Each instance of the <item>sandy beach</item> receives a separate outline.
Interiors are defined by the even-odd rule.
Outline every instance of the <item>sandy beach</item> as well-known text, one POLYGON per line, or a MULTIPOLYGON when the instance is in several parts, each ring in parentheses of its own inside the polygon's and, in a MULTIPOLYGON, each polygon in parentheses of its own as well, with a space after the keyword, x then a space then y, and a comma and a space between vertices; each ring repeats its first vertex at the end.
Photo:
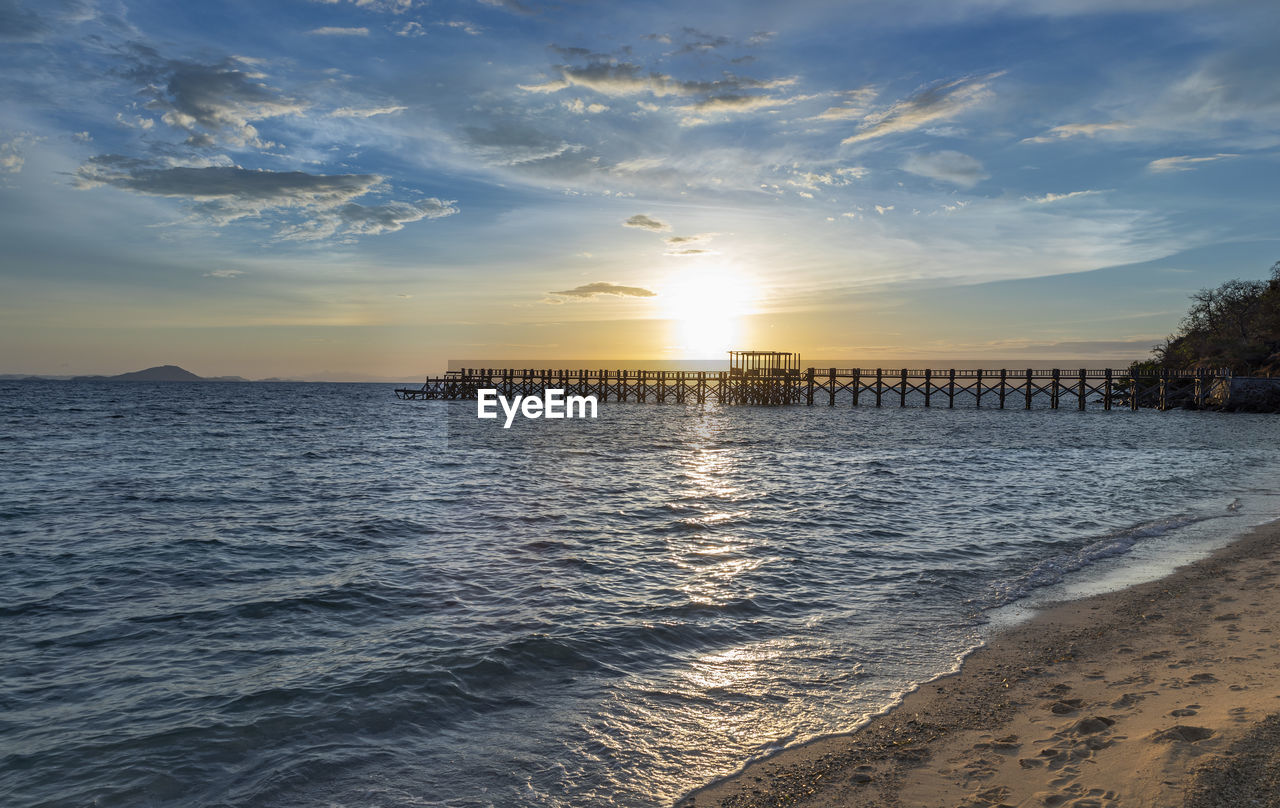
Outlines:
POLYGON ((1258 528, 1206 558, 1155 581, 1050 607, 1018 626, 998 634, 966 660, 960 671, 919 688, 894 709, 851 734, 827 737, 783 752, 683 798, 679 808, 794 806, 938 808, 1017 806, 1092 808, 1280 806, 1280 635, 1275 629, 1280 608, 1280 525, 1274 523, 1258 528))

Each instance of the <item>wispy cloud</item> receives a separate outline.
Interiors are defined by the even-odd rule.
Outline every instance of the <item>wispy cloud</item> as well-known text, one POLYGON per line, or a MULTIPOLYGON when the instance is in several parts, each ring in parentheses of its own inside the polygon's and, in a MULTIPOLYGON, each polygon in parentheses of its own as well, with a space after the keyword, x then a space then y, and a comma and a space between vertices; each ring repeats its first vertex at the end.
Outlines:
POLYGON ((936 84, 907 99, 897 102, 884 111, 867 115, 863 122, 861 131, 844 139, 842 145, 858 143, 892 134, 912 131, 934 122, 949 119, 992 97, 990 85, 993 80, 1004 74, 1001 70, 978 77, 969 77, 936 84))
POLYGON ((221 227, 243 219, 284 216, 277 236, 286 240, 314 240, 336 235, 373 235, 400 230, 405 223, 456 214, 454 203, 432 198, 413 203, 393 202, 377 205, 356 204, 354 200, 383 189, 385 178, 374 174, 348 174, 328 175, 246 169, 238 166, 162 166, 146 161, 114 155, 98 155, 80 166, 76 174, 77 187, 84 189, 106 186, 146 195, 179 199, 187 204, 193 216, 221 227), (295 213, 293 222, 286 216, 295 213))
POLYGON ((917 175, 948 182, 967 188, 988 177, 981 162, 971 156, 955 151, 946 150, 930 154, 914 154, 909 156, 902 165, 903 170, 917 175))
POLYGON ((581 87, 611 97, 646 94, 658 97, 730 93, 747 89, 769 90, 794 84, 795 78, 758 80, 730 75, 716 81, 679 80, 668 74, 645 70, 639 64, 594 62, 584 66, 559 65, 552 68, 555 77, 539 83, 518 85, 523 91, 537 93, 553 93, 571 87, 581 87))
POLYGON ((219 269, 203 273, 203 277, 223 279, 232 279, 237 278, 246 274, 243 270, 233 269, 219 269))
MULTIPOLYGON (((656 293, 650 290, 638 287, 619 285, 607 282, 595 282, 565 290, 548 292, 549 294, 577 300, 589 300, 601 296, 634 297, 640 298, 656 296, 656 293)), ((560 302, 552 300, 546 302, 560 302)))
POLYGON ((347 27, 323 26, 308 31, 307 33, 311 35, 322 36, 353 36, 366 37, 370 34, 368 27, 347 27))
POLYGON ((845 99, 840 105, 830 107, 816 115, 812 116, 809 120, 825 121, 835 121, 858 120, 864 118, 867 114, 869 104, 874 100, 878 93, 876 89, 871 87, 865 87, 840 93, 845 99))
POLYGON ((333 117, 342 118, 368 118, 380 115, 386 115, 395 114, 407 110, 408 107, 400 105, 366 108, 341 107, 334 110, 329 114, 333 117))
POLYGON ((1220 153, 1215 155, 1205 156, 1176 156, 1156 159, 1150 162, 1147 167, 1152 173, 1162 173, 1188 171, 1198 168, 1201 164, 1240 156, 1233 153, 1220 153))
POLYGON ((1082 137, 1087 138, 1093 138, 1100 134, 1115 132, 1131 129, 1134 125, 1124 122, 1115 121, 1106 123, 1075 123, 1056 126, 1037 136, 1025 138, 1020 142, 1027 143, 1046 143, 1082 137))
POLYGON ((718 233, 701 233, 688 236, 672 236, 664 239, 667 248, 664 254, 670 256, 687 257, 719 254, 714 250, 710 249, 706 246, 718 233))
POLYGON ((1100 194, 1104 191, 1091 189, 1070 192, 1061 194, 1049 192, 1041 196, 1034 197, 1030 196, 1024 196, 1023 200, 1037 204, 1046 204, 1100 194))

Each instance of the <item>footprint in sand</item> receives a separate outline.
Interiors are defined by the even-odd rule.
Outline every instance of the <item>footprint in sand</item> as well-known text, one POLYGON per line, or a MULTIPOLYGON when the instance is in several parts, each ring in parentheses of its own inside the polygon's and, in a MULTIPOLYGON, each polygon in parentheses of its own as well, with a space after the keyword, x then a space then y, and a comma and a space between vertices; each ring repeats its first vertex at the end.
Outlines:
POLYGON ((1215 735, 1215 731, 1209 728, 1186 725, 1176 725, 1172 727, 1154 732, 1151 740, 1158 742, 1185 742, 1192 743, 1204 740, 1215 735))

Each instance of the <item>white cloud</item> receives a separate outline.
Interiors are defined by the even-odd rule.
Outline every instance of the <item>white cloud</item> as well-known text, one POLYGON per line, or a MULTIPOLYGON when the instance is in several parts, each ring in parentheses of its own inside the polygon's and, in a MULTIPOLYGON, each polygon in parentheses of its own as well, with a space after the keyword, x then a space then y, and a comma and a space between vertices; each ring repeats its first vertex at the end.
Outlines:
POLYGON ((807 96, 782 97, 763 95, 730 94, 713 96, 697 102, 674 107, 682 116, 679 123, 683 126, 695 126, 709 123, 713 117, 723 117, 734 114, 742 114, 794 104, 799 101, 806 100, 807 96))
POLYGON ((1226 153, 1220 153, 1215 155, 1195 157, 1183 155, 1157 159, 1152 161, 1148 165, 1148 170, 1154 173, 1165 173, 1179 171, 1189 171, 1198 168, 1200 164, 1239 156, 1238 154, 1226 153))
POLYGON ((406 110, 409 107, 398 105, 367 108, 339 107, 329 114, 333 117, 342 118, 368 118, 380 115, 386 115, 395 114, 406 110))
POLYGON ((1053 127, 1041 135, 1025 138, 1020 142, 1029 143, 1041 143, 1054 142, 1078 137, 1093 138, 1100 134, 1123 131, 1132 128, 1132 124, 1124 122, 1115 121, 1107 123, 1084 123, 1066 124, 1053 127))
POLYGON ((959 152, 947 150, 929 154, 914 154, 909 156, 902 165, 903 170, 924 177, 953 183, 962 187, 971 187, 981 180, 989 176, 977 159, 959 152))
POLYGON ((347 27, 323 26, 308 31, 308 35, 325 36, 352 36, 367 37, 370 30, 366 27, 347 27))
POLYGON ((884 111, 868 115, 864 120, 861 131, 844 139, 841 144, 848 145, 896 133, 912 131, 930 123, 951 118, 990 98, 993 94, 989 88, 991 81, 1004 74, 1000 71, 977 77, 958 79, 933 85, 907 99, 894 104, 884 111))
POLYGON ((1050 192, 1038 197, 1024 196, 1023 200, 1037 204, 1047 204, 1072 199, 1101 194, 1103 190, 1091 190, 1076 191, 1060 194, 1050 192))
POLYGON ((562 101, 561 105, 566 109, 577 114, 597 114, 610 110, 609 106, 597 103, 586 103, 580 98, 576 98, 571 100, 562 101))
POLYGON ((7 142, 0 143, 0 173, 17 174, 21 172, 25 164, 24 148, 38 139, 26 134, 20 134, 13 137, 7 142))
POLYGON ((482 28, 470 22, 462 20, 450 20, 448 21, 442 21, 434 23, 436 25, 462 31, 468 35, 477 36, 484 32, 482 28))
POLYGON ((886 212, 891 211, 895 209, 894 205, 883 206, 876 204, 874 208, 878 214, 883 216, 886 212))
POLYGON ((234 269, 220 269, 204 273, 202 277, 208 277, 222 279, 233 279, 247 274, 242 270, 234 269))
POLYGON ((146 130, 151 130, 155 124, 155 120, 151 118, 145 118, 141 116, 133 116, 132 119, 126 118, 123 114, 118 112, 115 117, 116 122, 127 128, 146 130))
POLYGON ((723 79, 714 81, 678 80, 667 74, 645 71, 636 64, 594 62, 585 66, 558 65, 552 68, 555 77, 540 83, 518 85, 523 91, 537 93, 552 93, 575 86, 591 90, 610 97, 648 94, 658 97, 729 93, 750 89, 768 90, 795 84, 795 78, 757 80, 729 75, 723 79))
POLYGON ((868 106, 877 96, 878 91, 870 86, 840 93, 845 99, 839 106, 832 106, 808 120, 829 121, 840 121, 861 119, 867 114, 868 106))

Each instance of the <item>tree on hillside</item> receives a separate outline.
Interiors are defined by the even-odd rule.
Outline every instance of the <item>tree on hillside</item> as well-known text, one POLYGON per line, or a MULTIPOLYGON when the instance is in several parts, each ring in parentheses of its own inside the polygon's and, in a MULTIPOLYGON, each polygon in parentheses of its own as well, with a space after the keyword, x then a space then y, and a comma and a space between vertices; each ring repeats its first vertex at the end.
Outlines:
POLYGON ((1272 266, 1270 279, 1257 281, 1231 280, 1213 289, 1202 289, 1191 296, 1192 305, 1177 331, 1153 351, 1153 362, 1164 367, 1185 369, 1229 367, 1236 373, 1262 372, 1280 373, 1280 261, 1272 266))

